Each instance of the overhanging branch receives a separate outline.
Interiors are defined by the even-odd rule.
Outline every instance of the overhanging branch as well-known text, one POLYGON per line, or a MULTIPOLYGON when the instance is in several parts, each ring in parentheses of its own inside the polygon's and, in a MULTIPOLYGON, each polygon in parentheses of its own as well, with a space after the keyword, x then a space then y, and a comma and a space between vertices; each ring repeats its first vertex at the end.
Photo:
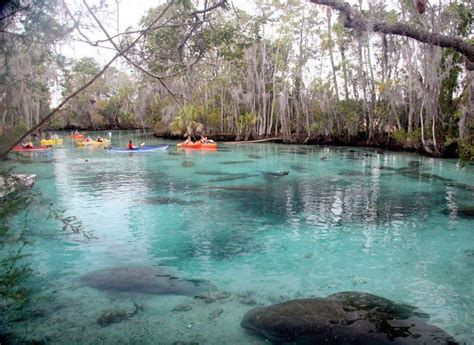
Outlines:
POLYGON ((461 39, 456 37, 443 35, 420 29, 416 29, 406 24, 400 23, 391 24, 384 22, 376 22, 370 27, 366 20, 346 2, 335 0, 309 0, 311 3, 328 6, 340 12, 344 15, 344 26, 359 31, 366 31, 370 29, 374 31, 386 34, 390 34, 408 37, 416 40, 420 42, 429 44, 445 48, 451 48, 457 51, 467 58, 470 63, 466 63, 466 67, 472 71, 474 68, 474 45, 468 43, 461 39))

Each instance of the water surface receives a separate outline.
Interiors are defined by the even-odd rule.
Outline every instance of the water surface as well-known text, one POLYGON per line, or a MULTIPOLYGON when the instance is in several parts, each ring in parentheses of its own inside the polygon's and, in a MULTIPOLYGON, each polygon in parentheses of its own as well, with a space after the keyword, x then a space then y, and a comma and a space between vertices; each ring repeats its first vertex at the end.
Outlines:
POLYGON ((11 161, 19 172, 38 174, 36 189, 41 192, 43 203, 66 209, 67 214, 76 216, 98 239, 87 240, 80 236, 66 236, 61 233, 61 224, 46 219, 44 212, 32 211, 29 218, 35 244, 30 247, 35 302, 8 315, 9 325, 17 342, 35 340, 50 343, 133 343, 168 344, 190 342, 221 344, 223 339, 232 344, 264 344, 264 340, 246 333, 239 325, 242 315, 256 304, 267 305, 301 297, 323 297, 336 292, 351 290, 364 291, 418 307, 430 315, 430 322, 467 344, 474 344, 474 251, 473 220, 457 212, 460 208, 473 205, 474 168, 471 164, 461 169, 456 160, 438 160, 405 153, 377 154, 374 150, 326 147, 265 144, 243 145, 221 145, 223 150, 211 151, 176 150, 174 142, 136 136, 133 132, 113 132, 113 146, 124 146, 129 138, 148 145, 170 143, 169 151, 134 154, 109 153, 99 148, 77 148, 69 139, 47 157, 29 157, 11 161), (88 272, 115 267, 155 269, 183 280, 204 280, 226 293, 212 302, 181 295, 105 291, 88 286, 80 278, 88 272), (104 312, 113 309, 132 313, 135 304, 143 307, 125 320, 105 326, 98 321, 104 312), (288 176, 272 176, 261 172, 289 171, 288 176))

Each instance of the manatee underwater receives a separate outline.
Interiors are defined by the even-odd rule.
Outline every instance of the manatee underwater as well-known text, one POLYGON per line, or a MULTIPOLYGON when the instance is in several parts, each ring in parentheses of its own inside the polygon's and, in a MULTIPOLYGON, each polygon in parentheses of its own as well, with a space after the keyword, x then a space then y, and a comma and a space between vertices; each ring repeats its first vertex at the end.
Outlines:
POLYGON ((241 322, 241 326, 270 340, 278 343, 305 344, 329 344, 374 345, 389 344, 393 345, 404 344, 458 344, 451 336, 439 328, 426 322, 428 315, 421 312, 412 306, 396 303, 382 297, 366 293, 356 292, 342 292, 323 298, 298 299, 266 307, 260 307, 252 309, 245 314, 241 322))
POLYGON ((118 292, 133 292, 155 294, 189 295, 194 296, 203 293, 217 290, 216 286, 204 280, 185 279, 179 278, 165 272, 150 268, 115 267, 92 271, 85 274, 81 277, 81 281, 90 287, 105 291, 118 292))

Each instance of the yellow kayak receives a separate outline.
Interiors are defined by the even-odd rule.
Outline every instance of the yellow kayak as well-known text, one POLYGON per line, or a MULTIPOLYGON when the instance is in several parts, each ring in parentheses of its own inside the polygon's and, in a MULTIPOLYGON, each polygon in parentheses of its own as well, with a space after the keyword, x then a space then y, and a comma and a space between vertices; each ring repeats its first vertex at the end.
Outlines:
POLYGON ((40 145, 43 146, 61 145, 63 144, 63 139, 52 139, 46 140, 48 139, 43 139, 40 141, 40 145))
POLYGON ((112 141, 107 139, 103 139, 100 142, 95 140, 85 141, 76 141, 76 144, 80 146, 106 146, 110 144, 111 142, 112 141))

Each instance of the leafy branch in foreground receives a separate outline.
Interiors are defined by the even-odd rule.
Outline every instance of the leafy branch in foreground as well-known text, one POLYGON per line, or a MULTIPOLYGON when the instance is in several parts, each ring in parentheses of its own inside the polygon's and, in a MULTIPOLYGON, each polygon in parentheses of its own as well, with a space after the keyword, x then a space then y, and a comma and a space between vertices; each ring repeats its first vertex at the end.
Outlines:
POLYGON ((7 171, 0 171, 0 179, 4 181, 0 188, 0 234, 0 300, 26 303, 32 291, 26 288, 26 283, 33 272, 29 263, 24 261, 31 255, 25 253, 26 248, 34 243, 29 239, 34 226, 30 222, 30 211, 36 206, 38 211, 48 213, 47 218, 62 223, 62 231, 71 234, 81 234, 87 239, 97 239, 91 232, 84 230, 82 222, 75 217, 66 215, 66 210, 56 210, 49 205, 44 207, 44 203, 39 201, 40 194, 25 185, 22 179, 11 174, 11 170, 7 171), (11 188, 12 183, 14 184, 14 192, 11 188))
MULTIPOLYGON (((22 193, 17 191, 6 196, 0 199, 0 297, 4 300, 10 299, 19 302, 25 302, 29 295, 30 291, 22 285, 30 275, 32 271, 30 267, 26 264, 21 263, 23 259, 29 256, 28 254, 23 254, 25 247, 33 242, 27 239, 26 232, 28 225, 28 211, 26 212, 22 226, 15 231, 10 224, 11 218, 17 214, 20 210, 29 208, 32 201, 28 193, 22 193)), ((4 178, 3 173, 0 176, 4 178)))
POLYGON ((60 210, 49 207, 48 209, 49 213, 47 219, 52 219, 60 222, 63 224, 62 229, 63 231, 68 232, 75 234, 82 234, 85 238, 90 239, 98 239, 92 232, 84 230, 83 224, 77 217, 73 216, 67 216, 66 213, 67 210, 60 210))

